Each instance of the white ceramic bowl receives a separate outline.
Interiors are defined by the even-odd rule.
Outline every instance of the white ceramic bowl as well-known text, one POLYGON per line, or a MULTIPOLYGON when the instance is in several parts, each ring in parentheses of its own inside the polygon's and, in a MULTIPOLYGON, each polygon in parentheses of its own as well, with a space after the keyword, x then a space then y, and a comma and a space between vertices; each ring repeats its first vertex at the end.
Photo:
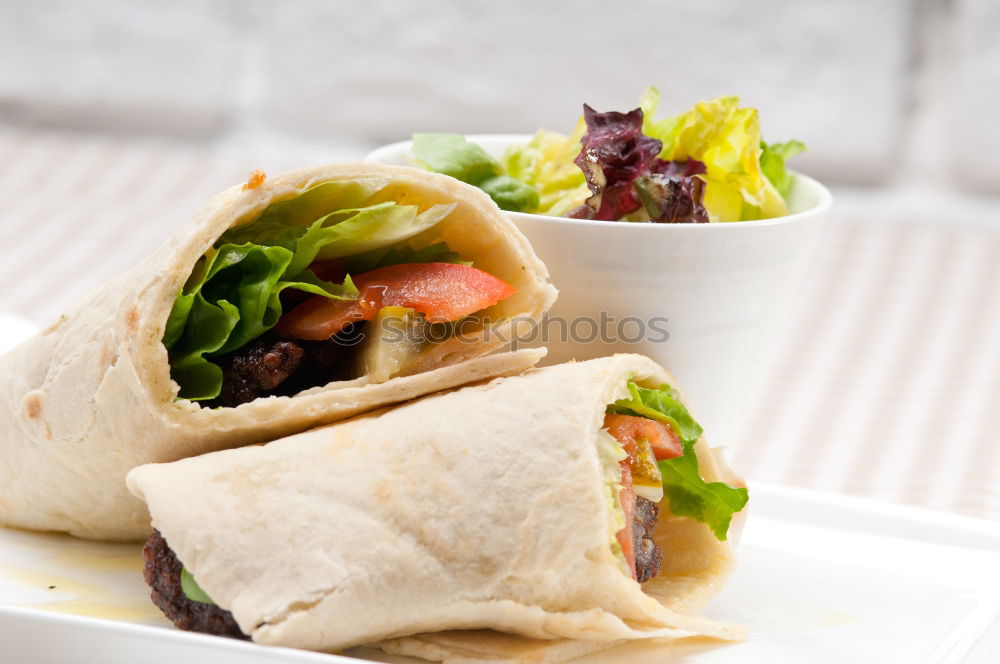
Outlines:
MULTIPOLYGON (((593 221, 517 213, 506 213, 529 239, 561 293, 542 329, 542 342, 550 348, 546 363, 597 357, 616 352, 639 352, 655 359, 672 371, 691 400, 692 408, 714 444, 736 444, 743 410, 756 394, 777 333, 795 301, 795 293, 806 272, 832 198, 825 186, 810 178, 799 174, 789 197, 790 215, 776 219, 729 223, 695 224, 653 224, 593 221)), ((383 163, 413 164, 409 140, 375 149, 366 159, 383 163)), ((527 142, 528 136, 489 135, 468 137, 496 156, 510 144, 527 142)))

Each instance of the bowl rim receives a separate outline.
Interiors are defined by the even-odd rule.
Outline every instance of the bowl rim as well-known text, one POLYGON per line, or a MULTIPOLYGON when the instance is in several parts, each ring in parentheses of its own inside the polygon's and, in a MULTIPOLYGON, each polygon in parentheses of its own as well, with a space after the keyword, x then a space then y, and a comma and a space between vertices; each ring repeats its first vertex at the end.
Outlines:
MULTIPOLYGON (((832 207, 833 197, 829 189, 817 180, 800 172, 792 170, 797 186, 801 183, 806 185, 818 199, 815 205, 801 211, 775 218, 729 222, 697 223, 640 223, 579 219, 523 212, 503 211, 506 215, 515 215, 520 219, 529 219, 575 226, 608 228, 611 223, 615 228, 650 229, 687 229, 699 229, 692 232, 719 232, 700 229, 717 228, 749 228, 790 224, 816 217, 821 217, 832 207)), ((412 139, 385 144, 374 149, 364 156, 365 161, 384 163, 399 163, 386 161, 386 157, 393 156, 400 157, 409 152, 412 145, 412 139)), ((530 141, 533 135, 529 134, 462 134, 470 141, 479 143, 506 144, 530 141)), ((649 232, 647 231, 625 231, 629 232, 649 232)), ((653 232, 666 232, 659 230, 653 232)))

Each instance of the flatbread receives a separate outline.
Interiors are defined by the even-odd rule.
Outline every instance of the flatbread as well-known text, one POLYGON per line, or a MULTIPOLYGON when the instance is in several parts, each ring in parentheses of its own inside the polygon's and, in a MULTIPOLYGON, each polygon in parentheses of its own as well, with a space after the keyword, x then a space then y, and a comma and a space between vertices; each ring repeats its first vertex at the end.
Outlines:
POLYGON ((365 163, 317 166, 234 187, 215 196, 165 244, 125 274, 92 292, 43 332, 0 357, 0 524, 31 529, 61 531, 88 538, 122 540, 143 539, 151 532, 145 506, 129 494, 122 481, 129 469, 144 463, 171 461, 202 453, 269 440, 417 396, 498 375, 520 372, 539 360, 539 350, 482 356, 503 345, 501 334, 484 335, 473 343, 453 344, 428 354, 417 373, 372 385, 366 377, 328 384, 290 397, 262 398, 235 408, 208 409, 177 398, 178 386, 170 378, 167 353, 161 341, 172 304, 195 263, 226 229, 255 219, 270 203, 294 197, 315 184, 331 180, 386 179, 380 197, 418 206, 455 202, 458 206, 434 228, 430 242, 446 241, 450 248, 518 289, 515 295, 486 311, 492 319, 509 318, 492 331, 505 332, 518 319, 538 319, 556 298, 546 270, 524 237, 483 192, 454 179, 414 169, 365 163))
MULTIPOLYGON (((742 636, 741 628, 693 615, 720 587, 734 564, 731 542, 719 542, 704 524, 663 511, 653 536, 665 555, 661 574, 642 586, 630 578, 610 545, 614 537, 605 473, 596 444, 607 405, 626 396, 628 380, 652 387, 672 380, 656 363, 639 355, 618 356, 554 366, 430 397, 256 447, 220 452, 165 465, 144 465, 128 474, 128 487, 149 505, 154 524, 199 584, 256 642, 325 651, 378 642, 388 652, 452 661, 523 659, 550 663, 633 639, 667 640, 698 635, 730 640, 742 636)), ((703 438, 695 444, 705 480, 738 483, 716 460, 703 438)))

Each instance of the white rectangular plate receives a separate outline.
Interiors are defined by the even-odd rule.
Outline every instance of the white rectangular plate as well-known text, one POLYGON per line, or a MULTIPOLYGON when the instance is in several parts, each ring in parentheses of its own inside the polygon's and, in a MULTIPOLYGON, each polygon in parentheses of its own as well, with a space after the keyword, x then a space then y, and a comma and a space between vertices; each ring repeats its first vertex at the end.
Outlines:
MULTIPOLYGON (((742 537, 738 570, 706 613, 711 617, 748 625, 748 640, 733 644, 693 641, 664 644, 635 643, 584 658, 579 662, 681 663, 685 664, 810 662, 989 663, 1000 662, 1000 524, 856 499, 764 485, 752 486, 751 514, 742 537)), ((177 631, 153 608, 141 576, 140 546, 91 543, 57 535, 45 535, 0 529, 0 662, 141 662, 145 664, 210 661, 217 664, 357 661, 341 657, 284 649, 177 631)), ((369 650, 349 650, 349 656, 401 662, 369 650)))

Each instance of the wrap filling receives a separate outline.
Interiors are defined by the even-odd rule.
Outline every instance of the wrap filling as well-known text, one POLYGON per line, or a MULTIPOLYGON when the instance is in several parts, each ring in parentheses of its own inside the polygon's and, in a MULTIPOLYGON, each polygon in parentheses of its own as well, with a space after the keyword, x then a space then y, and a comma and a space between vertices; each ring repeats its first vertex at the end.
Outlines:
MULTIPOLYGON (((619 445, 618 455, 601 454, 607 470, 610 462, 618 461, 606 473, 611 495, 618 498, 611 501, 612 509, 621 512, 621 521, 613 520, 618 526, 612 548, 621 558, 627 573, 641 584, 659 574, 663 554, 654 542, 654 532, 661 508, 676 516, 693 518, 706 524, 720 542, 726 539, 733 514, 742 510, 748 499, 747 489, 730 486, 722 482, 707 482, 701 477, 695 446, 703 431, 680 400, 679 394, 667 384, 651 390, 629 381, 628 386, 629 397, 608 406, 602 429, 619 445)), ((607 440, 608 436, 599 436, 599 448, 601 439, 607 440)))
POLYGON ((198 262, 176 298, 162 340, 168 351, 172 378, 179 386, 179 398, 200 402, 203 407, 232 407, 269 395, 287 396, 334 381, 366 377, 371 382, 382 382, 395 375, 405 375, 425 349, 455 335, 457 325, 477 319, 474 315, 515 294, 514 287, 475 266, 436 238, 433 228, 454 212, 455 204, 417 205, 385 200, 386 177, 319 183, 293 198, 272 203, 255 219, 227 230, 198 262), (388 308, 407 325, 393 327, 379 316, 388 308))

